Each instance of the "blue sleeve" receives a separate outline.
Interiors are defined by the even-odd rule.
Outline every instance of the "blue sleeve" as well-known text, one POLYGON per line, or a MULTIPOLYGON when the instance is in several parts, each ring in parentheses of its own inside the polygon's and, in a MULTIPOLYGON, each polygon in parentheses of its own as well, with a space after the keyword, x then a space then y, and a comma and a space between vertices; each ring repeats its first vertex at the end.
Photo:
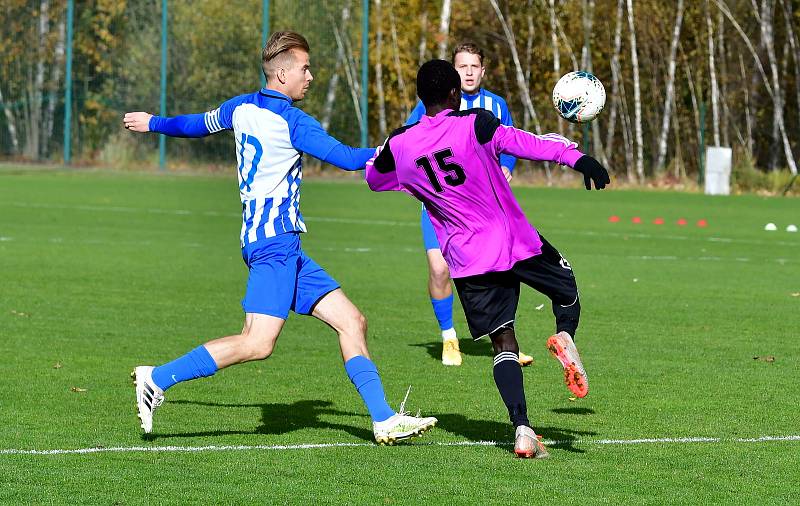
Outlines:
POLYGON ((418 122, 425 113, 425 108, 424 104, 420 101, 418 101, 405 124, 406 125, 410 125, 418 122))
POLYGON ((150 131, 160 133, 174 137, 204 137, 211 133, 208 129, 204 120, 207 113, 191 114, 168 117, 152 116, 149 122, 149 127, 150 131))
POLYGON ((204 113, 182 115, 171 117, 164 117, 154 116, 150 119, 149 126, 151 131, 175 137, 188 137, 193 138, 206 136, 227 129, 232 129, 232 116, 234 108, 242 101, 239 97, 227 101, 218 108, 204 113))
MULTIPOLYGON (((509 108, 504 100, 498 100, 501 114, 501 124, 508 126, 513 126, 512 117, 509 108)), ((515 166, 517 162, 517 158, 511 155, 501 153, 499 157, 500 165, 508 168, 511 173, 513 173, 515 166)))
POLYGON ((322 161, 332 164, 345 170, 361 170, 374 153, 375 148, 355 148, 345 145, 338 140, 328 134, 317 120, 297 109, 296 115, 290 118, 290 137, 293 147, 302 152, 307 153, 322 161))

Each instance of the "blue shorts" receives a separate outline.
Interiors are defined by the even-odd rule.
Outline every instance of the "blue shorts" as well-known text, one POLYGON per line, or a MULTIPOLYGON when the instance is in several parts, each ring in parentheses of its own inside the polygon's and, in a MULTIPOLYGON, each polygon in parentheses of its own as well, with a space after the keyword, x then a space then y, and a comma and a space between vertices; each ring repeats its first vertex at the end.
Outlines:
POLYGON ((245 295, 242 301, 242 307, 246 313, 257 313, 287 319, 290 310, 300 314, 311 314, 316 303, 328 293, 341 286, 315 262, 302 251, 299 233, 285 233, 248 244, 242 250, 242 256, 249 269, 249 276, 245 295))
POLYGON ((439 241, 436 235, 428 213, 423 204, 421 216, 421 224, 423 240, 425 250, 437 249, 441 249, 439 241))

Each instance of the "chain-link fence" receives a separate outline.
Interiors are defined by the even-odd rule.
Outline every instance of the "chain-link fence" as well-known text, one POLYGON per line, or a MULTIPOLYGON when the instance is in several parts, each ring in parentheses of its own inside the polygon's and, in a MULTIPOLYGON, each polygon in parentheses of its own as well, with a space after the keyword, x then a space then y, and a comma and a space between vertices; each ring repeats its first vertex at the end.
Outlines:
MULTIPOLYGON (((305 35, 311 46, 313 85, 305 101, 296 104, 322 121, 333 135, 354 146, 361 142, 361 61, 362 3, 349 0, 271 0, 206 0, 202 2, 152 0, 117 2, 99 0, 75 3, 72 37, 71 109, 65 109, 65 73, 70 45, 68 16, 69 1, 8 2, 9 23, 3 24, 0 42, 4 60, 0 66, 0 155, 6 159, 63 161, 65 142, 70 142, 69 156, 73 164, 96 163, 118 167, 159 164, 158 136, 135 135, 122 129, 121 118, 126 111, 142 110, 159 114, 161 93, 162 7, 167 4, 166 58, 166 115, 202 112, 216 107, 226 99, 257 90, 262 84, 260 44, 268 30, 292 29, 305 35), (267 6, 268 19, 262 15, 267 6)), ((230 163, 233 148, 228 134, 223 133, 197 141, 166 140, 166 164, 171 168, 193 165, 222 165, 230 163)))

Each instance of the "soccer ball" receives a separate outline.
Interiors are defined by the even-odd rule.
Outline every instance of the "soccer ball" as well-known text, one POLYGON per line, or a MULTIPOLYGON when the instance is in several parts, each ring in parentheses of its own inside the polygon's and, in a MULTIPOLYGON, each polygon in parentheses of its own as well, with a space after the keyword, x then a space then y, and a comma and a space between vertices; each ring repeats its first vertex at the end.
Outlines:
POLYGON ((600 80, 592 74, 585 71, 574 71, 562 76, 556 84, 553 90, 553 104, 561 116, 572 123, 583 123, 591 121, 602 111, 606 98, 605 90, 600 80))

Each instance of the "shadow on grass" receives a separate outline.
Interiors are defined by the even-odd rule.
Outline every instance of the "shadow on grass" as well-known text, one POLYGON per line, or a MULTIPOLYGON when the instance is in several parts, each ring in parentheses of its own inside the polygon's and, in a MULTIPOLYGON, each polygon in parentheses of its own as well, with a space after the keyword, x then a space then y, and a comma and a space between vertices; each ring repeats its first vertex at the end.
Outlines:
POLYGON ((587 415, 596 414, 594 410, 590 408, 580 407, 569 407, 565 408, 555 408, 550 411, 557 414, 587 415))
MULTIPOLYGON (((469 339, 459 339, 459 345, 461 353, 468 356, 493 357, 494 353, 491 344, 485 339, 476 342, 469 339)), ((427 351, 430 356, 437 361, 441 361, 442 349, 442 340, 432 342, 412 344, 408 346, 423 348, 427 351)))
MULTIPOLYGON (((513 444, 509 444, 514 439, 514 430, 510 423, 503 423, 495 421, 470 419, 460 414, 436 414, 439 421, 437 428, 459 435, 471 441, 494 441, 496 447, 501 448, 513 454, 513 444)), ((545 427, 533 425, 534 430, 545 439, 555 442, 548 447, 555 447, 576 453, 585 453, 584 449, 576 448, 574 445, 579 436, 594 436, 597 432, 572 430, 561 427, 545 427)))
POLYGON ((373 437, 372 431, 359 427, 320 420, 321 415, 351 416, 365 418, 364 414, 342 411, 331 408, 332 402, 321 400, 303 400, 288 404, 275 403, 253 404, 231 404, 182 400, 170 401, 170 404, 185 404, 205 406, 216 408, 261 408, 261 425, 253 430, 225 430, 190 432, 174 433, 153 433, 141 435, 144 440, 151 441, 163 438, 194 437, 209 437, 244 434, 263 434, 268 435, 283 434, 302 429, 311 428, 342 430, 358 438, 371 441, 373 437))

